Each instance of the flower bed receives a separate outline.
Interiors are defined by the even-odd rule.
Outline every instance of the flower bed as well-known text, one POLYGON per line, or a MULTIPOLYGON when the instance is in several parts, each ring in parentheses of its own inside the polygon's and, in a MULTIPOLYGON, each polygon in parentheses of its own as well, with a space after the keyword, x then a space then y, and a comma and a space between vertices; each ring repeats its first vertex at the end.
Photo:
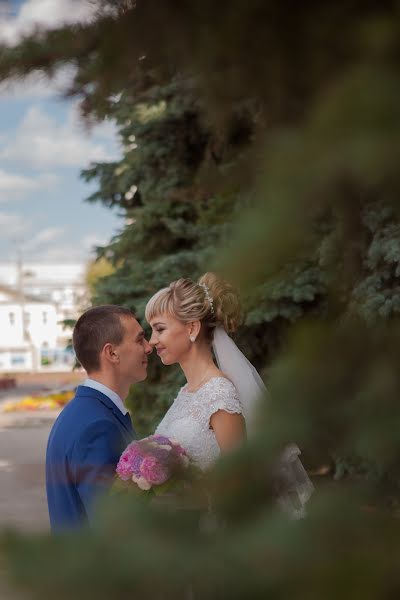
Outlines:
POLYGON ((7 402, 1 407, 1 412, 9 413, 12 412, 33 411, 42 410, 56 410, 61 408, 71 400, 75 396, 75 391, 66 391, 56 392, 41 396, 27 396, 19 400, 15 400, 7 402))

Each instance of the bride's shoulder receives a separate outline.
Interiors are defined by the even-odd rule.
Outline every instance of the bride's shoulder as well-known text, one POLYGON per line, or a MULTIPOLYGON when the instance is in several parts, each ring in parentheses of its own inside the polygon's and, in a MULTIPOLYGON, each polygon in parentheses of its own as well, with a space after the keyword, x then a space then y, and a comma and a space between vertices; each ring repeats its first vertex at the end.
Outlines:
POLYGON ((209 385, 213 388, 218 389, 227 393, 236 393, 236 389, 232 381, 222 371, 218 371, 209 381, 209 385))
POLYGON ((242 411, 240 400, 235 386, 231 380, 223 373, 221 371, 221 374, 212 378, 208 383, 209 385, 208 389, 204 390, 205 403, 208 407, 210 414, 212 414, 220 410, 224 410, 233 413, 241 413, 242 411))

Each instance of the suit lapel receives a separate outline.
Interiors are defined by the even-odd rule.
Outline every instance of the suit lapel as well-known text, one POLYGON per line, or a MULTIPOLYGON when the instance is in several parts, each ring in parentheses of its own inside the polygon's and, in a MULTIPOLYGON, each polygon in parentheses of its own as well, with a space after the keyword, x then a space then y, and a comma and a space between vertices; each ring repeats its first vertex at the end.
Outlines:
POLYGON ((110 398, 101 392, 87 386, 78 386, 76 393, 77 398, 80 396, 90 397, 100 402, 108 408, 130 436, 135 433, 130 420, 122 414, 118 407, 114 404, 110 398))

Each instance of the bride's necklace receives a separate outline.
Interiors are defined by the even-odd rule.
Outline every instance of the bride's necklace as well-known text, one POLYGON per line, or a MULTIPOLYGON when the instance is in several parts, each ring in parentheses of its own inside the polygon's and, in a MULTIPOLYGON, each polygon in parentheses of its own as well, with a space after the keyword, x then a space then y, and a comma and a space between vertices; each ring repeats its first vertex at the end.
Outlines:
POLYGON ((190 390, 188 385, 186 391, 193 393, 199 390, 205 380, 208 373, 210 369, 208 366, 203 376, 196 386, 192 386, 194 387, 194 390, 190 390))

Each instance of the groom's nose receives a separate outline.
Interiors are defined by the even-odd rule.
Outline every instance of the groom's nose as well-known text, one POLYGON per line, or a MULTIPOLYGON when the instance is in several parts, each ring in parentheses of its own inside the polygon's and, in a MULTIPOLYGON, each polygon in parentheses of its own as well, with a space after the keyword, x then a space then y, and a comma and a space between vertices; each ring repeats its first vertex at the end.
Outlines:
POLYGON ((150 354, 152 352, 153 348, 147 340, 145 340, 145 352, 146 354, 150 354))

